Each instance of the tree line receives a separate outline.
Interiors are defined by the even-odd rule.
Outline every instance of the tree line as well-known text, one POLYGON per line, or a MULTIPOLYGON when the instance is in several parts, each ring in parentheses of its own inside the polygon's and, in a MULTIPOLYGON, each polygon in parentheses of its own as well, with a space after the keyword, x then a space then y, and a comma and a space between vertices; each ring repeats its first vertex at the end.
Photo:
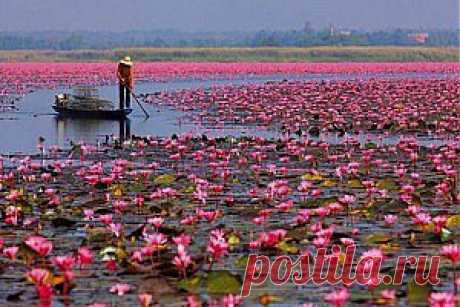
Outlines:
POLYGON ((437 46, 460 46, 460 29, 444 30, 423 30, 399 29, 388 31, 383 30, 370 32, 354 30, 336 30, 332 28, 328 28, 317 30, 311 29, 308 25, 303 30, 278 31, 262 31, 250 33, 241 32, 209 33, 188 33, 171 30, 151 31, 132 31, 120 33, 110 32, 91 32, 87 31, 73 32, 0 32, 0 49, 5 50, 30 49, 68 50, 83 49, 110 49, 120 47, 265 47, 280 47, 284 46, 288 47, 333 46, 437 46), (413 36, 418 34, 426 35, 425 40, 421 41, 414 40, 413 36))

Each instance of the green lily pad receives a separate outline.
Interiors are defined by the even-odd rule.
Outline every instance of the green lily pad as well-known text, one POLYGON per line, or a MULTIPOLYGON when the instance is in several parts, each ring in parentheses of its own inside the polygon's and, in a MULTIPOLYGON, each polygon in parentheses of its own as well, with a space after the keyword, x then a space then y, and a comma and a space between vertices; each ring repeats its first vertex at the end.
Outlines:
POLYGON ((391 190, 395 190, 398 189, 398 185, 397 184, 393 179, 389 178, 385 178, 378 181, 377 180, 376 187, 379 189, 391 190))
POLYGON ((426 304, 427 301, 432 289, 432 286, 428 283, 424 285, 419 285, 412 279, 411 279, 408 284, 408 290, 407 297, 409 305, 413 306, 414 305, 422 304, 426 304))
POLYGON ((303 180, 314 181, 320 181, 324 180, 324 177, 318 174, 319 175, 307 174, 306 174, 301 177, 303 180))
POLYGON ((333 180, 328 180, 330 179, 323 181, 320 186, 323 187, 328 188, 333 187, 337 185, 337 182, 333 180))
POLYGON ((185 279, 180 280, 177 285, 179 289, 184 290, 190 293, 198 293, 202 282, 202 277, 198 275, 185 279))
POLYGON ((195 192, 195 187, 193 186, 188 186, 187 188, 183 189, 183 193, 187 194, 191 194, 191 193, 195 192))
POLYGON ((450 229, 460 228, 460 215, 453 215, 448 218, 446 223, 446 227, 450 229))
POLYGON ((174 175, 170 174, 164 174, 156 177, 153 182, 157 185, 168 185, 172 183, 176 180, 176 177, 174 175))
POLYGON ((348 179, 347 186, 350 188, 355 189, 359 189, 364 187, 359 179, 350 179, 349 181, 348 179))
POLYGON ((236 234, 232 233, 228 236, 227 241, 229 242, 227 243, 233 246, 238 244, 240 243, 240 239, 236 234))
POLYGON ((249 259, 248 256, 241 256, 243 257, 239 257, 235 262, 235 266, 239 268, 246 268, 248 260, 249 259))
POLYGON ((379 244, 386 243, 390 242, 392 238, 389 236, 385 234, 381 233, 377 233, 369 235, 365 238, 366 243, 371 244, 379 244))
POLYGON ((213 271, 208 274, 206 282, 206 289, 209 294, 236 294, 240 293, 241 289, 241 283, 238 277, 234 275, 228 271, 213 271))
POLYGON ((299 250, 297 247, 292 244, 285 242, 287 241, 282 241, 276 245, 276 248, 285 253, 292 254, 298 254, 299 250))

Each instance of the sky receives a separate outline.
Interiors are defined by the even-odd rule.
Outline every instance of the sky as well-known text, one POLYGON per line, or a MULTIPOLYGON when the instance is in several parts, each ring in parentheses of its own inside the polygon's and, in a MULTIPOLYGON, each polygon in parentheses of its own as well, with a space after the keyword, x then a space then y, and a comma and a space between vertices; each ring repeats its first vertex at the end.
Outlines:
POLYGON ((192 32, 215 31, 243 31, 301 29, 306 21, 310 21, 314 28, 321 28, 332 24, 338 27, 369 30, 403 28, 459 28, 459 0, 0 0, 0 31, 25 31, 58 30, 66 31, 85 30, 118 32, 136 30, 173 29, 192 32))

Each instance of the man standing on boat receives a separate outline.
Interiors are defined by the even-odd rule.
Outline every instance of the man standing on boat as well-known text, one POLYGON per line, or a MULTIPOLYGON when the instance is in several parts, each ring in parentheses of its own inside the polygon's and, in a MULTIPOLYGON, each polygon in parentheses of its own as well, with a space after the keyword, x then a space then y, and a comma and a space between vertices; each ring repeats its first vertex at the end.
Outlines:
POLYGON ((131 99, 131 95, 133 88, 133 63, 130 57, 127 56, 120 60, 118 66, 117 75, 119 82, 119 97, 120 109, 124 109, 126 104, 126 108, 130 108, 131 99))

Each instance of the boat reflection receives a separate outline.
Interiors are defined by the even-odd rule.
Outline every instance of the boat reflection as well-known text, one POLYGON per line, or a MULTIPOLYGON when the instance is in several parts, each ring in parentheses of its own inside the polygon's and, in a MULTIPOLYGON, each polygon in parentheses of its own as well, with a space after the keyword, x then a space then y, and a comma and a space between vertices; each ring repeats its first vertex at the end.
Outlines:
POLYGON ((69 145, 71 141, 75 143, 82 141, 92 143, 96 141, 104 143, 120 140, 122 142, 131 138, 131 123, 129 118, 115 120, 101 119, 81 118, 55 117, 57 141, 58 145, 63 146, 69 145))

